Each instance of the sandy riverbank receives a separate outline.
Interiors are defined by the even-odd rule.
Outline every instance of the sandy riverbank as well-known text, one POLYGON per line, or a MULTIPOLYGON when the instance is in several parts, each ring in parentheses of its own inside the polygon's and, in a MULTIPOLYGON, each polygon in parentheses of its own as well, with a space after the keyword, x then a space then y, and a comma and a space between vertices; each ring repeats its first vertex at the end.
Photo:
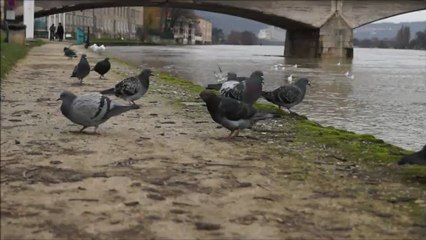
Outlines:
MULTIPOLYGON (((113 72, 107 74, 108 80, 100 80, 93 71, 82 86, 76 85, 77 80, 68 78, 77 60, 68 60, 63 56, 61 43, 50 43, 33 49, 2 82, 1 121, 1 239, 78 239, 82 238, 107 239, 314 239, 322 238, 331 239, 351 238, 356 239, 419 239, 426 231, 426 225, 419 217, 425 217, 425 185, 402 182, 389 176, 388 172, 368 172, 364 167, 348 159, 335 158, 332 150, 314 151, 311 146, 298 143, 291 131, 268 132, 272 126, 286 126, 288 121, 269 121, 258 126, 256 131, 246 131, 238 141, 226 142, 216 139, 227 134, 226 130, 217 128, 193 94, 159 79, 154 80, 148 93, 140 102, 141 108, 112 119, 100 127, 101 135, 82 135, 69 132, 80 128, 61 116, 56 98, 64 88, 79 93, 100 90, 111 86, 126 74, 133 74, 138 70, 118 62, 112 62, 113 72)), ((88 54, 91 65, 102 57, 77 46, 78 52, 88 54)), ((387 169, 394 166, 382 166, 387 169)))

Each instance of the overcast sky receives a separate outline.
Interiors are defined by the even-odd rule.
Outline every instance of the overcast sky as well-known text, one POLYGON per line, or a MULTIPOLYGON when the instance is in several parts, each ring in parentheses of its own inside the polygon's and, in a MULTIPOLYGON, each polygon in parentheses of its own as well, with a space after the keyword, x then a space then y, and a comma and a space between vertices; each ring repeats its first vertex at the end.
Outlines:
POLYGON ((378 21, 379 22, 392 22, 396 23, 403 22, 409 22, 422 21, 426 21, 426 10, 422 10, 422 11, 413 12, 396 16, 378 21))

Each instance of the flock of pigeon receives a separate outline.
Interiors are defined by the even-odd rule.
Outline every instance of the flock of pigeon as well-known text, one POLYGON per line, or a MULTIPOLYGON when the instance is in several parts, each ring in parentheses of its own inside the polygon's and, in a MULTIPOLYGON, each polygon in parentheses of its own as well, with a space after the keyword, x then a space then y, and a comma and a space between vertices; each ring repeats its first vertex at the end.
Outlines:
MULTIPOLYGON (((224 82, 207 87, 207 89, 200 93, 200 97, 206 104, 208 110, 213 120, 231 131, 229 138, 237 136, 240 130, 251 127, 255 123, 260 120, 276 117, 276 115, 271 113, 258 111, 254 106, 257 100, 262 97, 268 101, 277 105, 279 108, 284 107, 291 112, 290 108, 302 102, 306 92, 306 86, 311 84, 307 78, 302 78, 291 84, 282 86, 272 91, 263 91, 264 75, 262 71, 255 71, 248 77, 242 77, 233 72, 228 72, 227 77, 220 80, 224 82), (219 95, 210 90, 214 89, 219 91, 219 95)), ((58 100, 62 100, 61 111, 64 116, 74 123, 82 126, 81 132, 89 127, 93 127, 96 134, 98 126, 112 117, 118 115, 127 111, 140 108, 135 102, 145 95, 149 88, 150 76, 154 76, 150 69, 145 69, 138 75, 127 78, 117 83, 114 87, 100 91, 99 93, 90 93, 78 96, 68 91, 62 92, 58 100), (113 95, 129 102, 129 105, 120 104, 110 99, 107 95, 113 95)), ((92 69, 90 66, 86 54, 82 54, 79 62, 74 68, 71 77, 76 77, 82 85, 84 79, 89 75, 90 71, 96 71, 100 76, 100 80, 112 68, 108 58, 98 62, 92 69)), ((64 55, 71 59, 77 56, 76 52, 68 47, 64 47, 64 55)))
MULTIPOLYGON (((133 109, 137 109, 140 107, 133 101, 140 99, 147 91, 149 87, 149 77, 153 75, 150 69, 144 69, 139 75, 130 77, 123 80, 118 83, 112 88, 100 91, 100 93, 90 93, 78 96, 68 91, 63 91, 58 100, 62 100, 61 111, 64 116, 74 123, 83 126, 80 132, 89 127, 93 127, 96 134, 98 126, 106 121, 110 118, 133 109), (131 105, 125 105, 112 101, 107 95, 114 95, 129 102, 131 105)), ((104 76, 112 67, 108 57, 98 63, 91 69, 86 54, 82 54, 79 62, 74 68, 71 77, 76 77, 82 85, 83 79, 89 75, 90 71, 96 71, 100 76, 101 80, 104 76)), ((78 57, 76 52, 68 47, 64 47, 64 55, 70 58, 78 57)))
MULTIPOLYGON (((283 106, 292 114, 291 108, 302 102, 305 96, 307 88, 311 84, 307 78, 301 78, 291 84, 283 85, 272 91, 263 91, 264 75, 262 71, 255 71, 248 77, 237 76, 235 72, 228 72, 225 77, 215 74, 219 83, 208 85, 206 89, 199 94, 200 98, 204 101, 212 119, 219 124, 231 131, 227 137, 228 139, 238 136, 240 130, 250 128, 256 121, 277 117, 274 113, 258 111, 254 106, 258 99, 262 98, 278 106, 280 110, 283 106), (211 90, 218 90, 218 94, 211 90)), ((94 127, 94 133, 97 133, 98 126, 114 116, 140 107, 134 102, 144 96, 149 88, 150 76, 153 76, 151 69, 145 69, 138 75, 127 78, 117 83, 114 87, 103 90, 98 93, 90 93, 78 96, 68 91, 63 91, 58 100, 62 100, 61 109, 62 114, 71 121, 84 127, 79 132, 89 127, 94 127), (124 105, 111 100, 107 95, 113 95, 129 102, 129 105, 124 105)), ((96 71, 100 76, 100 80, 112 68, 108 58, 98 62, 91 69, 86 54, 82 54, 79 62, 73 70, 71 77, 76 77, 83 84, 83 79, 89 75, 90 71, 96 71)), ((417 164, 426 165, 426 145, 422 150, 413 154, 405 156, 397 163, 401 164, 417 164)), ((76 52, 65 46, 64 55, 71 59, 77 56, 76 52)))

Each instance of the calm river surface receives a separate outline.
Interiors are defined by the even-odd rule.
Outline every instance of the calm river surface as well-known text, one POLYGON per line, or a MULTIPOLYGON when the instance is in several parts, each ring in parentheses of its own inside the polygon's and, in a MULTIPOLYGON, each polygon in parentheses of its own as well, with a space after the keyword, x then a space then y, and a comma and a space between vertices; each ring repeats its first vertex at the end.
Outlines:
POLYGON ((255 70, 262 70, 265 75, 265 82, 264 89, 271 90, 285 83, 288 76, 293 73, 294 78, 307 77, 312 81, 312 87, 308 89, 305 101, 291 110, 303 114, 325 126, 332 126, 362 133, 372 134, 390 143, 412 150, 419 150, 426 142, 426 51, 377 49, 355 49, 353 62, 342 61, 339 67, 336 60, 326 61, 287 59, 282 57, 284 48, 280 46, 241 46, 215 45, 213 46, 163 46, 107 47, 107 53, 133 64, 141 65, 172 73, 201 85, 205 85, 216 82, 213 72, 218 70, 217 63, 221 66, 224 72, 233 71, 240 75, 248 75, 255 70), (285 70, 274 70, 272 66, 279 63, 284 64, 285 70), (348 78, 344 75, 348 71, 354 75, 353 79, 348 78), (296 69, 293 64, 299 64, 296 69))

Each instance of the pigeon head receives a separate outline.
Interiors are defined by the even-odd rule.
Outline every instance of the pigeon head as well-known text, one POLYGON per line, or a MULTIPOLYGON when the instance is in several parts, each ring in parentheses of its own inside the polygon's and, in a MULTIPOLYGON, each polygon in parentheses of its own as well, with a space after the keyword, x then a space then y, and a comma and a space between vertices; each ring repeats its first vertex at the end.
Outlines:
POLYGON ((304 78, 301 78, 297 80, 295 84, 296 85, 300 87, 306 87, 306 85, 307 85, 311 86, 310 81, 308 79, 304 78))
POLYGON ((70 48, 66 47, 64 47, 63 51, 64 49, 64 51, 70 48))
POLYGON ((145 69, 138 75, 141 77, 145 77, 154 76, 154 73, 153 75, 151 69, 145 69))
POLYGON ((60 96, 57 100, 57 101, 61 100, 62 101, 73 101, 76 97, 76 95, 69 91, 63 91, 60 95, 60 96))
POLYGON ((86 59, 87 57, 87 55, 86 54, 82 54, 81 56, 82 60, 83 58, 86 59))
POLYGON ((218 96, 212 91, 211 91, 206 90, 202 91, 199 95, 201 99, 205 102, 211 101, 211 100, 216 98, 218 96))
POLYGON ((237 78, 237 74, 233 72, 228 72, 227 75, 227 79, 230 80, 236 80, 237 78))
POLYGON ((109 58, 106 58, 103 60, 108 61, 109 61, 109 58))
POLYGON ((250 75, 249 79, 252 79, 257 80, 261 82, 263 85, 264 76, 263 72, 258 70, 259 71, 255 71, 250 75))

